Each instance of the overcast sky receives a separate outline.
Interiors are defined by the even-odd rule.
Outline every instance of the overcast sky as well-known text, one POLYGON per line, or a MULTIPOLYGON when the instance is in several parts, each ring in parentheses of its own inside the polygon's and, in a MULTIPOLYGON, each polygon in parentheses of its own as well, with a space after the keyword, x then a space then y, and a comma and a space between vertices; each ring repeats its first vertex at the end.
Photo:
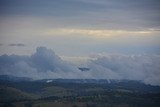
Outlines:
POLYGON ((45 46, 54 50, 58 55, 65 56, 84 56, 92 54, 103 53, 131 53, 150 53, 159 54, 160 52, 160 0, 0 0, 0 55, 5 54, 32 54, 37 46, 45 46))

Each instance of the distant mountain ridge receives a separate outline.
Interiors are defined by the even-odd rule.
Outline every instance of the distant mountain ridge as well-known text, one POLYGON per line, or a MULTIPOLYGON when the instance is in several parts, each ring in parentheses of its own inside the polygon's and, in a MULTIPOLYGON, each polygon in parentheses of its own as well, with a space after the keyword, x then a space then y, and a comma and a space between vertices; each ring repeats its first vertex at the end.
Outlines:
POLYGON ((136 83, 145 84, 141 81, 133 80, 128 80, 124 79, 120 80, 116 79, 65 79, 61 78, 49 79, 45 79, 33 80, 32 78, 26 77, 20 77, 9 75, 0 75, 0 80, 3 81, 19 82, 24 81, 28 81, 43 82, 47 82, 45 83, 49 82, 47 83, 54 82, 69 83, 88 83, 103 84, 108 84, 123 83, 136 83))
POLYGON ((26 77, 19 77, 8 75, 0 75, 0 81, 8 81, 15 82, 28 81, 32 81, 33 79, 26 77))
POLYGON ((113 89, 122 88, 134 91, 135 90, 137 90, 143 92, 143 91, 146 92, 156 92, 160 93, 160 86, 154 86, 147 84, 144 83, 140 81, 134 80, 120 80, 108 79, 110 80, 106 79, 61 79, 63 78, 55 79, 46 79, 34 80, 30 78, 24 77, 18 77, 7 75, 0 75, 0 84, 3 84, 8 82, 11 83, 16 83, 14 84, 18 83, 22 84, 27 83, 30 85, 31 84, 36 84, 36 85, 40 84, 47 85, 48 83, 48 85, 52 84, 50 85, 57 84, 64 84, 64 86, 69 85, 67 86, 68 88, 70 84, 75 85, 73 84, 77 85, 77 84, 81 85, 90 84, 94 85, 95 84, 97 86, 101 85, 105 88, 109 89, 113 89))

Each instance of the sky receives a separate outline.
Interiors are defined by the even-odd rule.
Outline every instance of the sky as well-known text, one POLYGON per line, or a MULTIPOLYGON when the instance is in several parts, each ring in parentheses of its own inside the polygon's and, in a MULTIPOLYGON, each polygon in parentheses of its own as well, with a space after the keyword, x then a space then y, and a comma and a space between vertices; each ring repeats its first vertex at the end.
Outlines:
POLYGON ((160 1, 158 0, 93 0, 0 0, 0 55, 6 54, 29 55, 35 52, 36 47, 40 46, 44 46, 54 50, 58 55, 63 56, 84 56, 97 54, 102 53, 113 53, 136 54, 159 54, 160 52, 160 1))
POLYGON ((30 77, 34 79, 55 78, 81 78, 104 79, 121 79, 138 80, 151 85, 160 85, 160 30, 160 0, 0 0, 0 75, 10 75, 24 77, 30 77), (90 69, 89 71, 83 72, 78 69, 78 67, 86 67, 90 69))

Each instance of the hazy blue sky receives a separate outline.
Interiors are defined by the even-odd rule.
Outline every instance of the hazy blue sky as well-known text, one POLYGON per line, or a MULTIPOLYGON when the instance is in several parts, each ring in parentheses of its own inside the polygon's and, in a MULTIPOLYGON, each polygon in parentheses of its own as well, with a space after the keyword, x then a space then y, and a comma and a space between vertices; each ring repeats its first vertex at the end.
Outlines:
POLYGON ((160 0, 0 0, 0 54, 30 54, 34 51, 37 46, 45 46, 52 49, 60 55, 69 56, 82 56, 106 52, 113 53, 160 53, 160 0))

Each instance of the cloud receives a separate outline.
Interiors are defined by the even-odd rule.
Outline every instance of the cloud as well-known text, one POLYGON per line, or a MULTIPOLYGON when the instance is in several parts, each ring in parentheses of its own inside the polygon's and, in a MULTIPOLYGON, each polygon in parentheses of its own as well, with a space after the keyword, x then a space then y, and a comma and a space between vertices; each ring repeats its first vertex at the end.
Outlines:
POLYGON ((108 54, 104 56, 98 56, 96 60, 92 60, 88 63, 88 67, 91 68, 91 72, 94 72, 95 75, 93 76, 97 77, 98 74, 99 78, 103 78, 120 79, 138 80, 139 80, 145 83, 150 84, 156 85, 160 85, 160 70, 159 72, 160 66, 160 55, 126 55, 120 54, 114 55, 108 54))
MULTIPOLYGON (((86 59, 89 61, 79 61, 83 63, 81 67, 87 67, 91 69, 88 71, 83 71, 83 72, 78 69, 79 66, 74 65, 67 61, 63 60, 50 49, 48 49, 44 47, 38 47, 35 53, 29 56, 9 55, 4 55, 0 56, 0 75, 11 75, 23 77, 30 77, 34 79, 55 78, 65 78, 72 79, 70 78, 81 79, 85 79, 83 78, 92 79, 116 79, 120 80, 121 79, 138 80, 143 82, 147 84, 158 85, 160 85, 160 70, 159 72, 160 66, 160 55, 151 55, 147 54, 139 55, 132 55, 116 54, 112 54, 94 55, 94 57, 86 59)), ((72 62, 77 61, 76 59, 72 62)))
POLYGON ((17 44, 13 43, 15 44, 10 44, 7 46, 11 46, 20 47, 24 47, 25 45, 26 44, 18 43, 17 44))
POLYGON ((150 30, 133 31, 121 30, 113 30, 101 29, 103 30, 97 29, 73 29, 65 28, 62 28, 58 29, 54 29, 45 31, 45 33, 43 34, 48 35, 83 35, 95 37, 99 38, 103 38, 115 36, 122 36, 126 35, 131 36, 144 36, 153 35, 155 33, 159 33, 158 31, 150 30))
POLYGON ((2 42, 1 44, 0 42, 0 46, 3 46, 2 42))
POLYGON ((30 16, 35 17, 51 17, 52 20, 49 20, 49 23, 52 23, 55 19, 56 21, 57 22, 52 24, 60 23, 57 25, 68 26, 76 26, 81 27, 79 26, 88 27, 92 26, 97 27, 109 28, 130 29, 128 28, 133 29, 159 27, 160 23, 159 22, 160 15, 158 14, 160 9, 159 7, 160 3, 159 0, 137 0, 133 2, 132 0, 123 0, 119 1, 113 0, 64 0, 53 0, 55 1, 45 0, 47 1, 41 0, 28 1, 22 0, 14 0, 14 2, 10 0, 6 0, 4 1, 0 1, 1 12, 1 16, 5 16, 8 15, 8 17, 12 17, 17 15, 22 17, 22 16, 26 17, 30 16), (37 2, 41 2, 38 5, 37 2), (52 11, 52 10, 56 10, 57 11, 52 11), (62 6, 63 3, 63 8, 62 6))
POLYGON ((0 56, 0 74, 3 75, 12 75, 17 76, 30 77, 35 79, 50 78, 74 78, 78 77, 80 70, 79 72, 78 68, 64 61, 51 50, 44 47, 38 47, 36 51, 37 52, 30 56, 26 56, 10 55, 4 55, 0 56))

